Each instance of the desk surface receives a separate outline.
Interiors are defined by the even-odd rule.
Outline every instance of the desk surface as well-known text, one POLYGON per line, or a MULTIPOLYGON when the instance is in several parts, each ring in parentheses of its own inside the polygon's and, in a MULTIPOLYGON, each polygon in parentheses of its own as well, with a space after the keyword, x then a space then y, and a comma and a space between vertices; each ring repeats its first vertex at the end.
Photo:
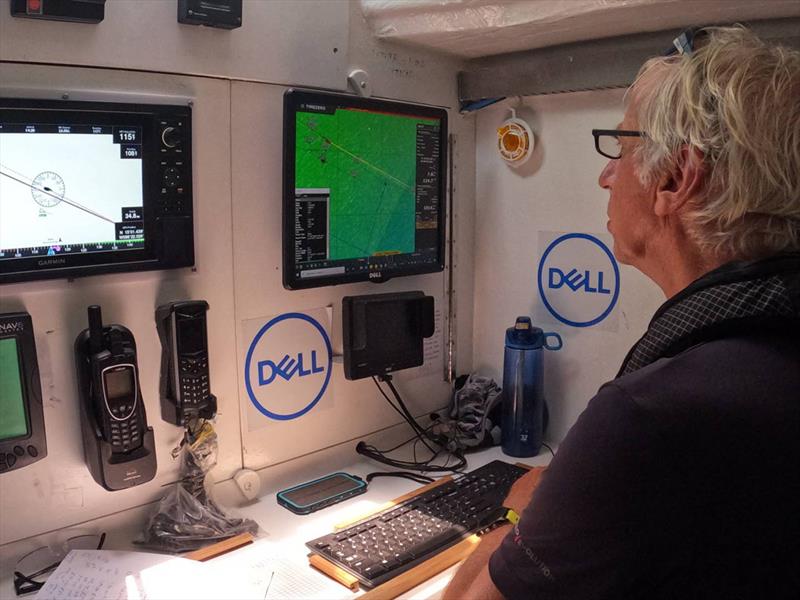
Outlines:
MULTIPOLYGON (((291 461, 271 475, 262 473, 262 492, 257 500, 243 505, 242 497, 231 481, 222 482, 215 487, 214 495, 226 511, 233 515, 251 518, 260 525, 256 546, 279 548, 281 555, 298 562, 305 562, 308 551, 304 542, 332 531, 336 525, 367 515, 386 503, 419 487, 415 482, 399 478, 377 478, 371 483, 366 493, 309 515, 296 515, 277 504, 276 493, 283 489, 335 471, 343 471, 363 477, 371 472, 384 470, 383 466, 352 453, 352 461, 313 460, 313 455, 301 461, 291 461)), ((137 550, 131 542, 138 534, 144 521, 153 508, 149 505, 84 524, 79 528, 81 532, 108 532, 106 549, 137 550)), ((54 535, 29 539, 9 546, 4 553, 0 586, 0 598, 14 598, 12 575, 15 558, 35 547, 50 542, 54 535)), ((528 459, 515 459, 503 455, 499 446, 468 455, 468 470, 473 470, 495 459, 524 463, 536 466, 548 464, 551 456, 546 450, 540 456, 528 459)), ((456 568, 452 567, 405 594, 401 598, 435 598, 440 596, 456 568)), ((253 558, 253 546, 234 551, 226 556, 225 563, 235 564, 237 556, 253 558)), ((312 568, 307 566, 309 578, 328 578, 312 568)), ((347 588, 341 586, 341 598, 356 597, 347 588)))

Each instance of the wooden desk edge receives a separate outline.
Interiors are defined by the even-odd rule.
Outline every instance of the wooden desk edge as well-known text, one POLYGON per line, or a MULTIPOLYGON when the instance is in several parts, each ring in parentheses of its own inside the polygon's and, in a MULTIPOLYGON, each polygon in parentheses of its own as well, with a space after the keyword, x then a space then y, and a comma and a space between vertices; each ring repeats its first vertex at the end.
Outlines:
POLYGON ((357 578, 321 556, 316 554, 309 554, 308 559, 311 566, 353 591, 358 591, 359 587, 359 582, 357 578))
POLYGON ((188 553, 183 557, 199 561, 205 561, 254 542, 254 538, 252 534, 246 532, 232 537, 188 553))

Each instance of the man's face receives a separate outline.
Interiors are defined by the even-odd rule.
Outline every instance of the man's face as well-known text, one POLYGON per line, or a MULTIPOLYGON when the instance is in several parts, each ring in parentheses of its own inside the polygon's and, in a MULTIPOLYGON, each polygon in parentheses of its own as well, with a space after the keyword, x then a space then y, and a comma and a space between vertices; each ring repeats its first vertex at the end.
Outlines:
MULTIPOLYGON (((655 185, 643 186, 639 180, 634 149, 642 142, 640 137, 620 137, 621 158, 609 160, 599 177, 599 185, 610 192, 610 196, 607 210, 608 220, 607 227, 614 239, 613 251, 616 259, 625 264, 640 265, 647 253, 648 242, 655 231, 657 223, 653 208, 655 196, 655 185)), ((636 114, 636 99, 628 106, 623 120, 616 128, 625 130, 639 130, 636 114)))

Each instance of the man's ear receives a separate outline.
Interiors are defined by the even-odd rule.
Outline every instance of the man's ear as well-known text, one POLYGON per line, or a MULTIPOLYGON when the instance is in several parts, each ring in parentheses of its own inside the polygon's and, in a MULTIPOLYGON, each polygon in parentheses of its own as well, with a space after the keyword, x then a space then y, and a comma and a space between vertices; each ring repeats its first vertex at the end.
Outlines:
POLYGON ((672 169, 661 178, 657 185, 654 209, 657 216, 664 217, 677 213, 688 203, 702 194, 705 189, 708 170, 703 155, 698 149, 685 145, 679 151, 676 162, 672 169))

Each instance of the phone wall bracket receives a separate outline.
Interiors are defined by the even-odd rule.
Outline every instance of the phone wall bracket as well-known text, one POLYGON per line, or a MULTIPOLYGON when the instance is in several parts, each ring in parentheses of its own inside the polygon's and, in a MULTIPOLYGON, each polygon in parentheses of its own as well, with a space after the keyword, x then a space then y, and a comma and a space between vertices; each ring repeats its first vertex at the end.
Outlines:
MULTIPOLYGON (((90 357, 90 332, 88 328, 78 335, 74 345, 79 395, 80 417, 85 460, 93 479, 107 491, 116 491, 129 488, 150 481, 155 477, 157 466, 153 428, 148 426, 144 430, 140 447, 125 454, 113 452, 111 444, 103 439, 100 425, 94 413, 90 408, 92 381, 90 357)), ((104 337, 113 332, 131 333, 127 329, 119 325, 111 325, 103 328, 104 337)))

